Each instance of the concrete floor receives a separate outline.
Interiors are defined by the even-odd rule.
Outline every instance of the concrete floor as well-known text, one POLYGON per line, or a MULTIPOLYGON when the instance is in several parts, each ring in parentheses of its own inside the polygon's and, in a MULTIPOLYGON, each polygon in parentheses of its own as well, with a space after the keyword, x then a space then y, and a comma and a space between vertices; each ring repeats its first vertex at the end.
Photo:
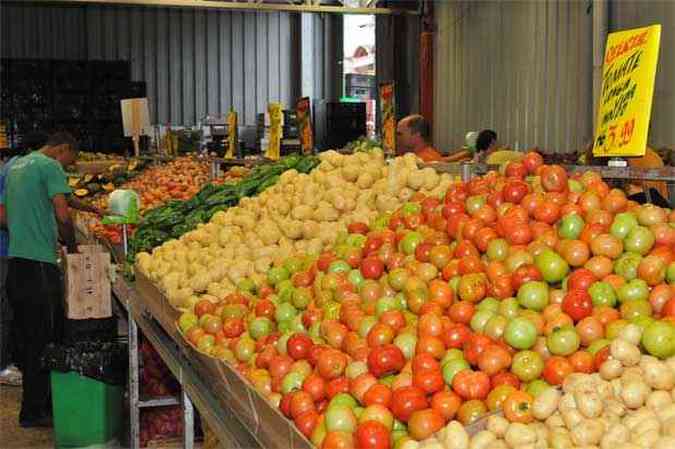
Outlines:
POLYGON ((46 449, 54 447, 53 432, 52 428, 46 429, 22 429, 18 423, 18 418, 20 410, 21 394, 21 387, 13 387, 0 385, 0 448, 5 449, 46 449))

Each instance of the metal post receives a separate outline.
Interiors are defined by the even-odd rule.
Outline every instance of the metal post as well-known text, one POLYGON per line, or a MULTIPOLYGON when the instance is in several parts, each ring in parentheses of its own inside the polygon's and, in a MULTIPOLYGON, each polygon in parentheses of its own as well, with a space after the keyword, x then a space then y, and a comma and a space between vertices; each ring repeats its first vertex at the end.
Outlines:
POLYGON ((593 84, 592 88, 593 98, 593 121, 594 127, 597 126, 597 110, 601 93, 605 45, 607 37, 609 24, 608 13, 608 0, 594 0, 592 3, 592 22, 593 28, 592 32, 593 58, 593 84))
POLYGON ((467 163, 462 163, 461 166, 461 177, 462 181, 467 182, 471 180, 472 174, 471 164, 467 163))
MULTIPOLYGON (((138 449, 140 446, 140 419, 139 396, 139 370, 138 347, 138 328, 132 314, 128 314, 128 332, 129 346, 128 344, 129 370, 128 376, 129 392, 130 434, 130 449, 138 449)), ((131 303, 127 307, 132 308, 131 303)))
POLYGON ((182 390, 183 418, 184 422, 183 441, 183 445, 184 449, 193 449, 194 443, 194 410, 193 405, 184 388, 182 390))
POLYGON ((127 224, 123 224, 122 226, 123 230, 123 248, 125 259, 126 260, 128 253, 128 233, 127 224))

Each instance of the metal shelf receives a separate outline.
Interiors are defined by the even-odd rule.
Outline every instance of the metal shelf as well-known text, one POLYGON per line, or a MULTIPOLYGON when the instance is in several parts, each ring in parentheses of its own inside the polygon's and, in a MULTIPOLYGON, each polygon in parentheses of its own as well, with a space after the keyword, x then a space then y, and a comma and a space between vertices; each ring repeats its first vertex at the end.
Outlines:
POLYGON ((171 396, 167 396, 165 397, 156 398, 148 399, 140 399, 138 402, 138 407, 142 408, 155 407, 172 406, 182 404, 178 398, 171 396))

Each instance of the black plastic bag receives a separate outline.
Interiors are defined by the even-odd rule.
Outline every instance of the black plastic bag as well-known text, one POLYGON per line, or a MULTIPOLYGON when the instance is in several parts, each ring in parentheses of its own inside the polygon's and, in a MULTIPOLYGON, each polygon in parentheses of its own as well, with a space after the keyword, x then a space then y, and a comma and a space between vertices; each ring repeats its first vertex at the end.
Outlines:
POLYGON ((128 353, 127 344, 118 342, 80 342, 70 345, 49 344, 45 350, 42 360, 43 368, 50 370, 65 372, 72 371, 84 376, 112 385, 124 385, 127 379, 128 353))

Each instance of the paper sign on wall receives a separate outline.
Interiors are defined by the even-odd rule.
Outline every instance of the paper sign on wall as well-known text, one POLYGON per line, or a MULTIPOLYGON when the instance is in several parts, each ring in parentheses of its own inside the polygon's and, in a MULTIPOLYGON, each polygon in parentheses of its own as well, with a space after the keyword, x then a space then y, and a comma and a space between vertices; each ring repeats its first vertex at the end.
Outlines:
POLYGON ((314 147, 314 139, 312 126, 310 102, 309 97, 303 97, 296 102, 296 115, 299 128, 300 139, 303 153, 308 154, 312 152, 314 147))
POLYGON ((646 150, 650 120, 661 33, 661 24, 608 34, 603 70, 603 78, 601 94, 599 101, 597 124, 593 152, 596 157, 632 156, 643 156, 646 150))
POLYGON ((396 111, 395 88, 395 83, 393 82, 385 82, 381 83, 379 88, 380 104, 380 108, 382 120, 382 137, 383 149, 386 154, 395 154, 396 150, 396 111))

